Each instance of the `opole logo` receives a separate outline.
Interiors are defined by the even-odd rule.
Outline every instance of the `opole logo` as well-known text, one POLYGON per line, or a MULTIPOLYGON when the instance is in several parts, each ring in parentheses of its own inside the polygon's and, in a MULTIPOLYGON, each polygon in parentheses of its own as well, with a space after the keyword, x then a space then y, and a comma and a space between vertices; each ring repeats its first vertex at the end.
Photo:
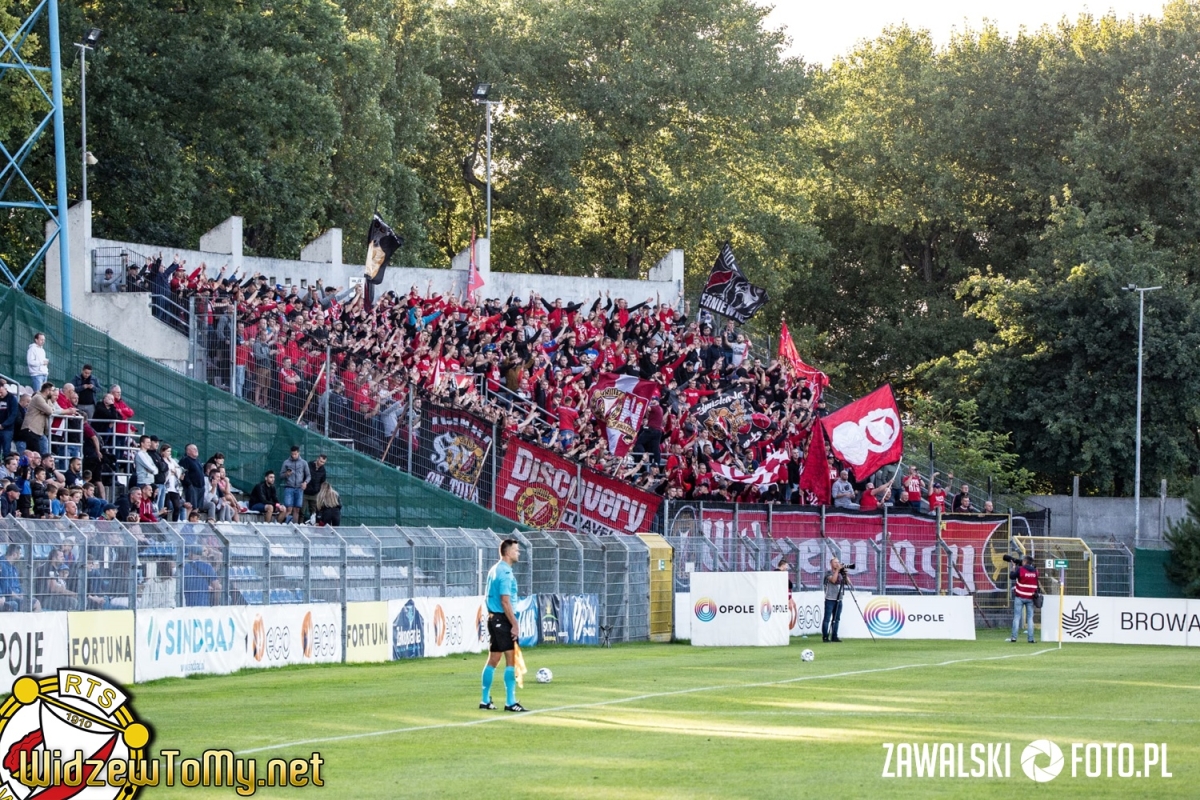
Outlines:
POLYGON ((760 611, 762 620, 765 622, 770 620, 772 612, 772 605, 769 598, 763 598, 760 605, 760 611))
POLYGON ((710 598, 705 597, 698 600, 695 605, 694 610, 696 617, 702 622, 709 622, 713 620, 717 613, 717 604, 710 598))
POLYGON ((863 613, 866 625, 873 634, 886 637, 896 635, 904 627, 905 613, 902 607, 896 600, 888 598, 877 598, 869 601, 865 606, 863 613))

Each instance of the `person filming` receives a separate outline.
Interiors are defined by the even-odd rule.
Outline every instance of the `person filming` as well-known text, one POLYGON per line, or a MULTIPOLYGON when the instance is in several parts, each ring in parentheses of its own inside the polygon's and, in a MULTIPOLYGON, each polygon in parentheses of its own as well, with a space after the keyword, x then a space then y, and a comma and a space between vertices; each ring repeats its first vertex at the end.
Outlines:
POLYGON ((831 558, 830 563, 830 569, 824 579, 824 592, 825 596, 824 613, 822 624, 822 642, 840 642, 838 635, 838 629, 841 611, 843 584, 846 579, 841 562, 836 558, 831 558))
POLYGON ((1023 611, 1027 610, 1027 635, 1029 644, 1035 642, 1033 629, 1034 621, 1035 597, 1038 591, 1038 576, 1032 555, 1026 554, 1018 565, 1013 557, 1005 555, 1004 559, 1013 565, 1008 576, 1017 582, 1013 584, 1013 602, 1014 614, 1010 642, 1016 642, 1021 625, 1023 611))

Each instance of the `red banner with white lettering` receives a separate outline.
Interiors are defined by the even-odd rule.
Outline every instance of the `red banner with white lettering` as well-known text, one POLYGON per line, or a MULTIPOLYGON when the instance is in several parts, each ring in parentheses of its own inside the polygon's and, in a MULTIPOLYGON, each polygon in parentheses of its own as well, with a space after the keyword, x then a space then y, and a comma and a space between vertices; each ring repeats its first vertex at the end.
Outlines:
POLYGON ((503 468, 497 482, 496 512, 522 524, 542 529, 562 529, 598 534, 649 532, 662 499, 658 496, 635 488, 623 482, 579 465, 540 447, 513 438, 508 443, 503 468))

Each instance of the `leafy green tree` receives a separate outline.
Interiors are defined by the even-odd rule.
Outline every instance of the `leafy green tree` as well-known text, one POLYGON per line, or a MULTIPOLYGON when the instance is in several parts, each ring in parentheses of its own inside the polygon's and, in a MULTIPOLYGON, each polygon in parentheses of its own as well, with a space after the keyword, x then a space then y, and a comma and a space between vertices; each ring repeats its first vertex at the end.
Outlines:
POLYGON ((1200 479, 1194 480, 1187 496, 1188 506, 1188 516, 1172 524, 1164 536, 1170 546, 1170 557, 1165 567, 1168 578, 1181 587, 1185 596, 1195 598, 1200 597, 1200 479))

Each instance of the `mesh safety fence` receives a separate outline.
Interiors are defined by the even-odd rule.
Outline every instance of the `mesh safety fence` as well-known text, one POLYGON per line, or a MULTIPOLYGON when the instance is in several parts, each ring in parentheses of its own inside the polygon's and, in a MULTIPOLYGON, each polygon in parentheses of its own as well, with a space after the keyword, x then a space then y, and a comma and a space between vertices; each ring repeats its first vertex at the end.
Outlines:
POLYGON ((327 478, 340 495, 345 523, 373 525, 411 524, 512 530, 514 523, 420 480, 414 479, 362 453, 354 451, 204 383, 191 380, 118 343, 101 332, 19 291, 0 289, 0 371, 27 384, 25 353, 36 332, 46 333, 45 348, 50 361, 50 380, 58 385, 71 379, 87 362, 103 386, 121 385, 124 399, 135 409, 137 419, 146 423, 146 431, 173 445, 180 456, 186 443, 196 443, 202 458, 220 451, 226 455, 226 468, 234 485, 245 492, 261 480, 265 469, 279 470, 293 444, 300 446, 303 457, 311 461, 321 452, 328 454, 327 478))

